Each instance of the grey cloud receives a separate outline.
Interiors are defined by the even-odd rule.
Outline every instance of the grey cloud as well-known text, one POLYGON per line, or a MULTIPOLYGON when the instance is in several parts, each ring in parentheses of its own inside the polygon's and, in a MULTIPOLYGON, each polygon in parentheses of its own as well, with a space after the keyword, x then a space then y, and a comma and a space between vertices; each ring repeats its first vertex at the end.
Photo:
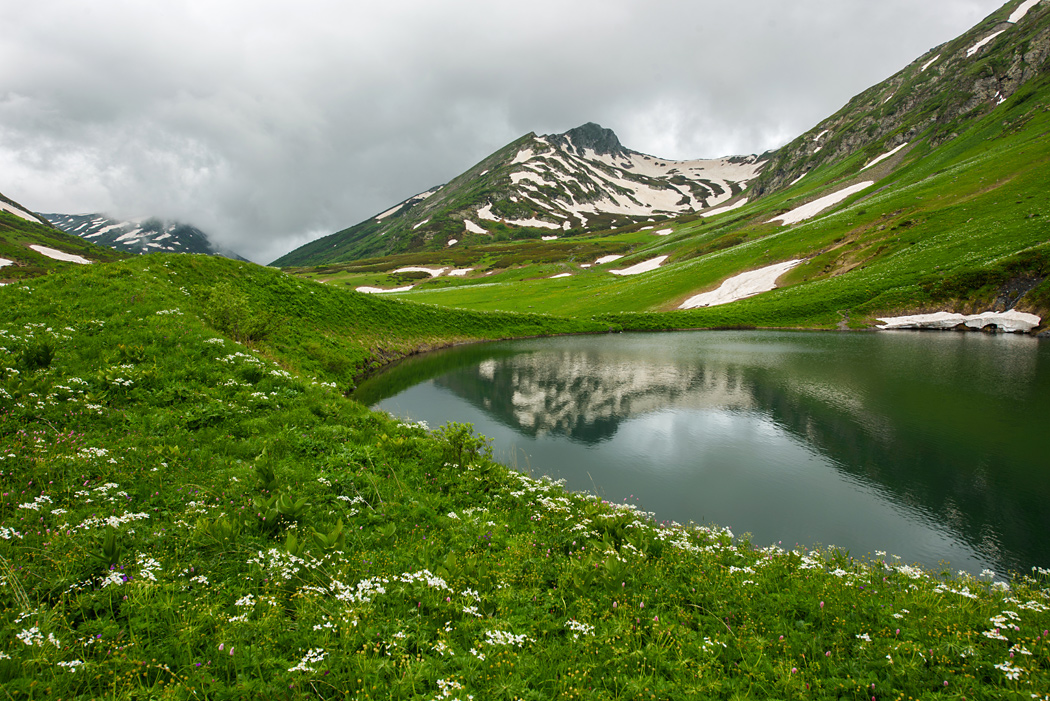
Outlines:
POLYGON ((100 1, 42 0, 5 9, 5 40, 0 53, 0 191, 37 210, 75 212, 100 210, 123 216, 158 215, 191 222, 252 260, 266 262, 312 238, 348 226, 451 177, 527 131, 559 132, 592 120, 614 129, 629 148, 673 159, 757 152, 773 148, 816 124, 864 88, 892 74, 929 48, 961 33, 999 6, 998 0, 794 0, 745 0, 730 3, 705 0, 586 0, 531 3, 403 0, 381 3, 168 0, 100 1))

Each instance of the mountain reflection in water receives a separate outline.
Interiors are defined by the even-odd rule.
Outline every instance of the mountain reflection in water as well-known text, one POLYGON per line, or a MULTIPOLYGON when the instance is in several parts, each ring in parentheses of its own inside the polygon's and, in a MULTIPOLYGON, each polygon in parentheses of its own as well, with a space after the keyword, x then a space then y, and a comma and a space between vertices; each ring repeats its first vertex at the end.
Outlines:
POLYGON ((615 501, 632 495, 661 519, 708 521, 751 532, 762 545, 772 541, 835 544, 861 554, 883 548, 932 567, 949 558, 954 568, 1025 569, 1050 564, 1050 545, 1042 536, 1050 527, 1045 505, 1050 494, 1050 468, 1041 440, 1050 421, 1050 347, 1032 339, 965 334, 899 333, 875 334, 703 332, 545 339, 471 347, 425 357, 397 368, 361 388, 360 400, 437 425, 450 421, 469 421, 494 441, 499 455, 513 464, 520 454, 532 469, 568 479, 569 488, 595 491, 615 501))

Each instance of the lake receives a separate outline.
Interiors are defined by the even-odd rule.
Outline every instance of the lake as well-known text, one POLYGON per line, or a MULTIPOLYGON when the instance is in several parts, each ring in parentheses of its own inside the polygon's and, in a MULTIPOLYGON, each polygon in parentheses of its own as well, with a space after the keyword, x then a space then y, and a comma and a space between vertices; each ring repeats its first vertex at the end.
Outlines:
POLYGON ((593 492, 610 501, 630 502, 661 520, 728 527, 760 546, 835 546, 861 557, 883 551, 928 568, 1006 573, 1050 565, 1050 344, 1030 337, 948 332, 882 332, 876 333, 705 331, 546 338, 465 346, 409 359, 361 385, 355 397, 376 409, 436 427, 450 421, 470 423, 491 440, 497 459, 521 471, 565 480, 569 490, 593 492))

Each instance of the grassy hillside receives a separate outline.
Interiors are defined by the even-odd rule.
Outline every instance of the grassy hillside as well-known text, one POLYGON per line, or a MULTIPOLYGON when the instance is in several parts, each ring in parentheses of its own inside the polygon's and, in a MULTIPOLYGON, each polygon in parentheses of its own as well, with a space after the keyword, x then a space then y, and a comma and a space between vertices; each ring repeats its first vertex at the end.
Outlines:
POLYGON ((111 261, 123 258, 124 254, 100 247, 52 227, 30 221, 5 211, 0 211, 0 258, 13 262, 0 268, 0 283, 9 283, 32 278, 51 271, 70 268, 79 264, 54 259, 30 248, 33 244, 95 261, 111 261))
POLYGON ((938 698, 1040 698, 1050 686, 1050 573, 1040 569, 1006 582, 921 571, 880 553, 869 563, 840 552, 759 550, 727 531, 653 523, 647 515, 493 464, 484 441, 462 426, 407 426, 344 398, 327 378, 344 381, 364 359, 440 341, 585 328, 541 317, 454 312, 353 295, 249 265, 205 257, 158 256, 71 270, 0 289, 0 626, 0 684, 7 698, 223 699, 234 698, 477 699, 938 698), (331 359, 346 356, 346 369, 331 368, 331 359))
POLYGON ((780 280, 782 289, 721 307, 619 321, 631 327, 696 327, 734 325, 831 327, 847 319, 852 327, 871 323, 878 314, 938 309, 981 310, 994 305, 1004 289, 1031 282, 1025 295, 1008 301, 1045 317, 1050 310, 1050 283, 1046 283, 1050 233, 1050 91, 1045 77, 1028 93, 1013 97, 962 135, 937 148, 923 141, 862 172, 868 156, 859 153, 832 168, 818 169, 784 192, 711 219, 695 217, 621 229, 601 235, 496 247, 477 246, 449 255, 390 258, 298 272, 336 284, 392 286, 417 283, 400 298, 468 309, 535 311, 577 316, 673 310, 691 295, 713 288, 732 275, 780 261, 802 258, 807 262, 780 280), (875 183, 830 211, 803 223, 785 226, 767 221, 808 201, 862 180, 875 183), (475 268, 463 278, 399 279, 386 272, 408 264, 475 268), (633 277, 616 277, 606 271, 663 255, 670 257, 658 270, 633 277), (584 267, 606 252, 628 254, 611 265, 584 267), (671 228, 669 237, 653 233, 671 228), (572 277, 549 279, 565 272, 572 277))
POLYGON ((865 327, 881 315, 944 310, 967 312, 1014 308, 1047 317, 1050 312, 1050 175, 1050 8, 1036 4, 1019 23, 1005 22, 1021 3, 1009 2, 966 34, 933 50, 886 81, 867 90, 821 124, 773 154, 761 176, 747 189, 748 204, 720 214, 638 222, 621 228, 589 233, 567 232, 552 241, 486 242, 482 237, 450 250, 371 258, 294 272, 332 284, 395 289, 412 285, 400 298, 465 309, 543 312, 585 318, 598 315, 633 328, 672 328, 734 325, 830 327, 865 327), (682 302, 744 272, 796 258, 805 263, 778 280, 781 289, 721 307, 677 313, 682 302), (785 226, 772 219, 839 190, 869 182, 869 186, 806 221, 785 226), (616 276, 609 271, 666 255, 660 269, 633 276, 616 276), (469 271, 457 276, 397 272, 401 267, 422 266, 469 271), (609 253, 626 256, 612 264, 596 265, 595 261, 609 253), (640 312, 675 312, 643 316, 640 312))

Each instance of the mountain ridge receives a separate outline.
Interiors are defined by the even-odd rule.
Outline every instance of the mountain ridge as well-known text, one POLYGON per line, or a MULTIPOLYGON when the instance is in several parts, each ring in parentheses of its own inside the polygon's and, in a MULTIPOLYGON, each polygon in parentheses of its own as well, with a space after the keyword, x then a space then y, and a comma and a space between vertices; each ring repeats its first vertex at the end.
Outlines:
POLYGON ((146 254, 156 252, 196 253, 210 255, 217 255, 242 261, 247 260, 237 254, 215 245, 207 234, 194 226, 177 221, 168 221, 153 217, 130 220, 115 219, 99 213, 79 214, 46 213, 41 215, 53 226, 69 233, 103 246, 133 254, 146 254))

